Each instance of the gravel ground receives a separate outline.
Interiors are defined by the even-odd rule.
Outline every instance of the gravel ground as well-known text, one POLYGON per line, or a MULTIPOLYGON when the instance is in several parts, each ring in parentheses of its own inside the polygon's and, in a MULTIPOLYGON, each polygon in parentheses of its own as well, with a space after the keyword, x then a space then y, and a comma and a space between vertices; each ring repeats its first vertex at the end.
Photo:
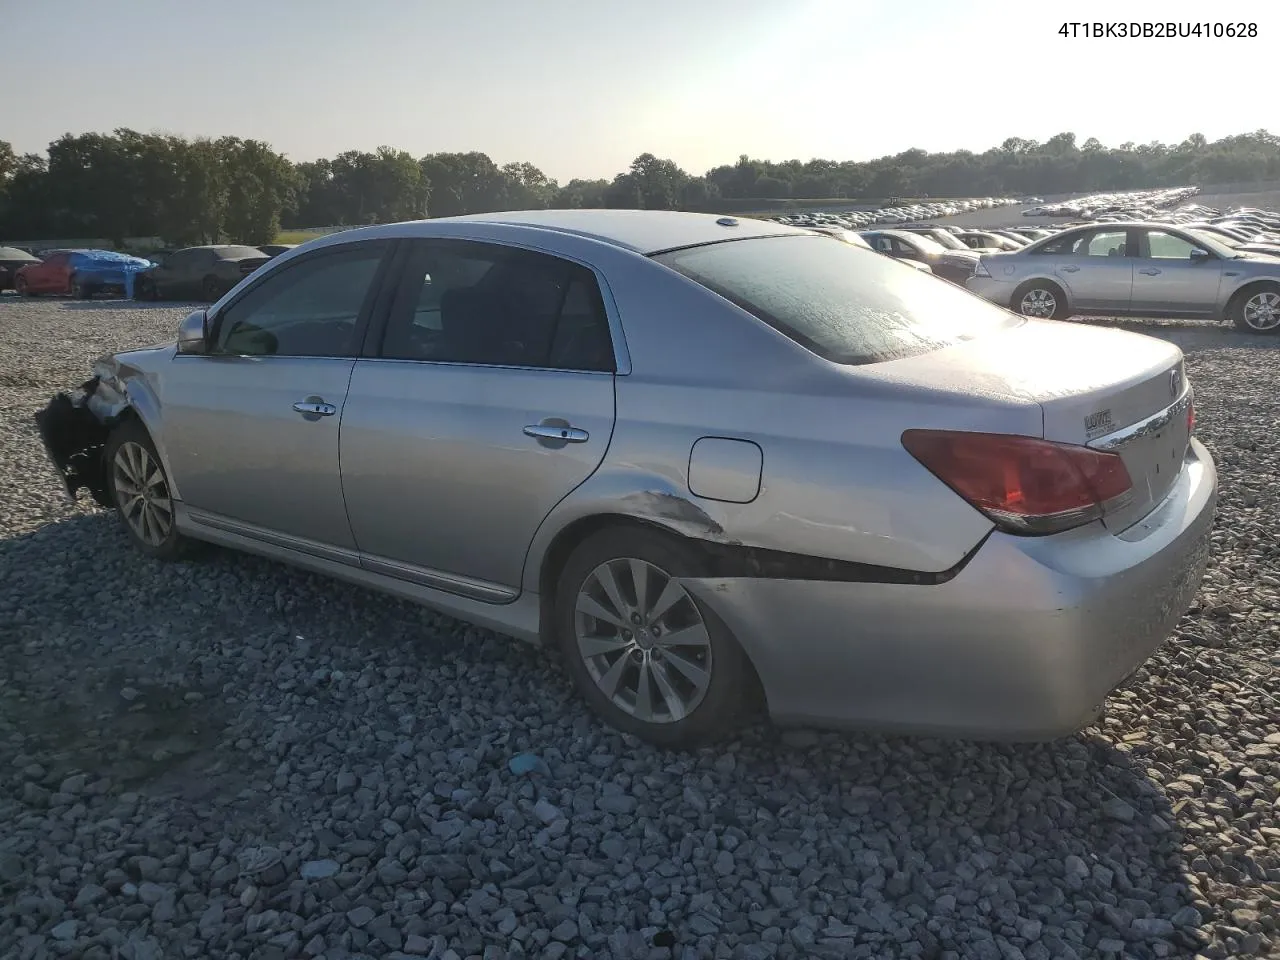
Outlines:
POLYGON ((185 307, 19 301, 0 297, 0 648, 0 955, 6 958, 567 957, 900 957, 1002 960, 1085 957, 1274 956, 1280 949, 1280 682, 1280 610, 1278 345, 1186 323, 1141 327, 1184 342, 1199 398, 1201 434, 1218 459, 1224 486, 1211 567, 1197 604, 1101 725, 1054 745, 994 746, 754 728, 724 747, 691 755, 665 754, 601 728, 542 652, 397 601, 229 552, 184 565, 154 564, 130 550, 110 514, 65 503, 35 436, 30 415, 55 390, 80 383, 96 354, 170 337, 185 307))

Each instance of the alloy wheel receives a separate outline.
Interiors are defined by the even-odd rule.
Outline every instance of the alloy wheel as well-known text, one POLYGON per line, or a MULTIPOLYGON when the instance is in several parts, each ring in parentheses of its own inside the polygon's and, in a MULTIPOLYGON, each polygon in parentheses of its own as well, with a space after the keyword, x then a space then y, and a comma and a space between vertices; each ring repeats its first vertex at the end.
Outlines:
POLYGON ((113 460, 113 482, 121 514, 130 528, 141 541, 152 547, 161 547, 169 537, 173 527, 174 512, 164 472, 151 453, 142 445, 134 441, 127 441, 119 446, 113 460))
POLYGON ((1041 287, 1035 287, 1025 293, 1020 303, 1020 312, 1025 316, 1036 318, 1052 318, 1057 308, 1056 298, 1049 289, 1041 287))
POLYGON ((1246 324, 1252 329, 1258 331, 1271 331, 1280 327, 1280 293, 1273 291, 1262 291, 1255 294, 1247 300, 1243 307, 1243 317, 1246 324))
POLYGON ((695 710, 706 695, 713 670, 711 639, 699 608, 684 587, 657 566, 635 558, 619 558, 600 564, 586 578, 576 597, 574 624, 577 649, 593 682, 618 708, 646 723, 661 724, 679 722, 695 710))

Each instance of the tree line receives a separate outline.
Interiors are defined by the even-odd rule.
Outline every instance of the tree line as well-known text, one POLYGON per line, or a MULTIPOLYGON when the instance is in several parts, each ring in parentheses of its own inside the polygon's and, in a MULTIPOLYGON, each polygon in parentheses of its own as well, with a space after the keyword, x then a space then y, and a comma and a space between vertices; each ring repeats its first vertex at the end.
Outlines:
POLYGON ((372 152, 352 150, 331 158, 295 163, 263 141, 233 137, 191 139, 119 129, 111 133, 67 134, 49 144, 47 154, 17 154, 0 139, 0 238, 98 237, 120 242, 126 237, 157 236, 174 245, 231 240, 249 243, 271 242, 281 228, 367 224, 510 209, 588 207, 721 210, 765 200, 814 199, 881 201, 890 196, 939 197, 1004 196, 1280 179, 1280 137, 1263 130, 1210 142, 1198 133, 1175 145, 1126 143, 1108 148, 1092 137, 1079 146, 1073 133, 1061 133, 1043 143, 1014 137, 982 153, 961 151, 930 153, 918 148, 868 161, 798 160, 775 162, 745 156, 696 176, 672 161, 645 152, 612 179, 573 179, 561 185, 527 161, 498 165, 485 153, 436 153, 421 157, 385 145, 372 152))

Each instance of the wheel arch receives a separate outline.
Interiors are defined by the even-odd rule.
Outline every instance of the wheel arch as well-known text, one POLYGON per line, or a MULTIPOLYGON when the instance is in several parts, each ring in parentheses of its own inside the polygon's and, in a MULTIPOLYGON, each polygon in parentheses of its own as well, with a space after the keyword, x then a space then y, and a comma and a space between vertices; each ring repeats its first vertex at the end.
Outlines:
MULTIPOLYGON (((542 645, 548 649, 557 649, 554 632, 557 615, 556 597, 559 579, 573 551, 589 537, 609 528, 627 528, 657 533, 675 546, 690 553, 698 565, 707 567, 705 575, 713 575, 714 543, 685 534, 653 519, 615 512, 601 512, 578 517, 559 530, 542 553, 537 572, 537 583, 539 598, 539 632, 542 645)), ((753 702, 767 706, 767 695, 749 651, 732 633, 713 607, 707 612, 722 624, 743 656, 752 686, 749 695, 753 702)))
POLYGON ((1238 304, 1260 288, 1270 287, 1280 290, 1280 279, 1266 278, 1252 278, 1242 284, 1227 297, 1222 313, 1218 320, 1223 321, 1229 321, 1233 319, 1233 312, 1238 304))
POLYGON ((1061 302, 1066 310, 1064 316, 1071 316, 1074 311, 1074 307, 1070 292, 1060 280, 1052 276, 1036 275, 1018 282, 1010 298, 1009 307, 1014 313, 1019 313, 1018 302, 1029 287, 1038 284, 1043 284, 1051 287, 1059 293, 1061 302))

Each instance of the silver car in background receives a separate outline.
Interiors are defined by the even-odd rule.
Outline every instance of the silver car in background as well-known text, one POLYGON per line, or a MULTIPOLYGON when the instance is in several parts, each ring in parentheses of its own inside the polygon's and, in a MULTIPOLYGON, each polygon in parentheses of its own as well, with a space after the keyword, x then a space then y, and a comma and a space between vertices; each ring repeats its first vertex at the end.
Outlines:
POLYGON ((1211 456, 1193 436, 1193 400, 1178 347, 1133 333, 1024 319, 862 248, 778 223, 655 211, 557 210, 451 218, 354 229, 314 240, 271 260, 209 308, 186 317, 175 342, 105 357, 80 389, 60 394, 36 416, 46 448, 72 498, 81 487, 117 510, 129 537, 149 557, 178 558, 198 540, 253 552, 426 604, 474 623, 558 649, 582 696, 612 725, 664 745, 699 744, 733 729, 759 697, 778 721, 1022 739, 1064 736, 1094 719, 1107 695, 1152 654, 1190 603, 1205 567, 1218 481, 1211 456))
POLYGON ((1208 233, 1160 223, 1111 223, 1078 227, 1030 244, 1019 251, 984 255, 966 286, 970 291, 1028 317, 1058 319, 1074 316, 1128 316, 1228 320, 1241 330, 1259 334, 1280 333, 1280 258, 1238 252, 1208 233))

